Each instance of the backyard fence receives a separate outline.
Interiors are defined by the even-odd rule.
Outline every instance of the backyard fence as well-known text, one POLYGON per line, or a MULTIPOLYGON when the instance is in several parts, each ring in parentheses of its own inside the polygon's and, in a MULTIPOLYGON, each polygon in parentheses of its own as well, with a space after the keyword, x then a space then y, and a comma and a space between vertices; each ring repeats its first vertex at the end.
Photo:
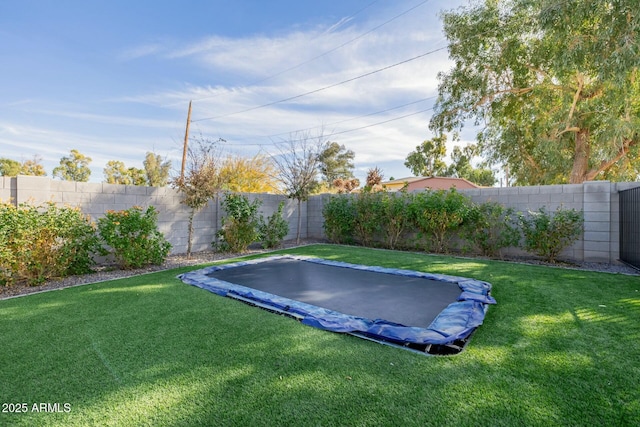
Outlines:
MULTIPOLYGON (((635 241, 631 240, 633 232, 621 227, 621 198, 629 197, 626 191, 640 186, 640 182, 630 183, 611 183, 607 181, 591 181, 584 184, 470 189, 459 191, 478 203, 493 201, 522 212, 535 211, 544 206, 551 212, 560 206, 584 212, 584 232, 580 239, 561 254, 563 258, 578 261, 613 263, 640 257, 640 240, 637 201, 635 207, 635 241)), ((11 201, 15 204, 53 202, 57 204, 76 206, 95 220, 105 215, 108 210, 123 210, 135 206, 147 207, 154 206, 159 213, 158 227, 172 245, 172 254, 187 252, 189 208, 180 202, 183 198, 178 191, 169 187, 153 187, 61 181, 45 177, 19 176, 15 177, 0 177, 0 201, 11 201)), ((192 244, 192 251, 210 250, 224 213, 219 198, 213 200, 194 217, 194 236, 192 244)), ((321 194, 310 198, 301 204, 301 238, 324 239, 323 204, 331 195, 321 194)), ((284 216, 289 223, 289 233, 284 239, 295 239, 298 221, 297 201, 275 194, 246 194, 250 201, 260 199, 262 203, 260 211, 266 217, 277 211, 280 202, 285 201, 284 216)), ((518 249, 512 249, 511 254, 519 254, 518 249)))
POLYGON ((633 266, 640 269, 640 187, 621 191, 619 195, 620 213, 620 260, 633 266))

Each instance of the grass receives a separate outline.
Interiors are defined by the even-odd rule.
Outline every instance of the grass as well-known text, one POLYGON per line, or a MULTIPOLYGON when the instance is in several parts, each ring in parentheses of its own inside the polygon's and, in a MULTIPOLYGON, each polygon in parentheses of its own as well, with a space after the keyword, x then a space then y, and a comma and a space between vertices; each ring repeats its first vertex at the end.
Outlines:
POLYGON ((452 357, 428 357, 348 336, 317 330, 285 318, 184 284, 174 277, 186 268, 0 301, 0 404, 28 403, 28 413, 0 413, 0 425, 78 425, 243 426, 302 425, 347 426, 408 425, 542 425, 640 425, 640 278, 628 276, 498 262, 325 245, 318 245, 283 251, 351 262, 466 276, 492 282, 498 305, 491 307, 484 323, 462 354, 452 357), (32 412, 33 403, 70 404, 70 412, 32 412))

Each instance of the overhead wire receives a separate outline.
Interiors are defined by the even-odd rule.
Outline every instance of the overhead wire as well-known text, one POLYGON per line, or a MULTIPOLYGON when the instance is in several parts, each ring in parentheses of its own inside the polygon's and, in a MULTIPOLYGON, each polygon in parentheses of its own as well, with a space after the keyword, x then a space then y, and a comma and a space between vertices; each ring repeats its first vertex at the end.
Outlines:
MULTIPOLYGON (((235 141, 243 141, 251 139, 271 139, 279 136, 288 135, 309 131, 315 129, 327 127, 347 122, 388 112, 423 102, 436 98, 436 95, 428 97, 400 105, 377 111, 352 117, 345 119, 316 126, 314 126, 276 134, 257 136, 249 138, 245 138, 235 139, 235 141)), ((421 110, 420 112, 427 111, 425 110, 421 110)), ((265 145, 270 143, 264 143, 265 145)))
POLYGON ((438 48, 388 66, 383 67, 349 79, 300 94, 275 101, 226 114, 215 116, 207 117, 195 120, 191 120, 192 123, 217 119, 248 112, 267 107, 286 102, 342 85, 359 79, 370 76, 407 63, 424 57, 448 48, 445 45, 444 47, 438 48))
MULTIPOLYGON (((433 54, 443 50, 448 49, 446 45, 393 64, 329 85, 293 96, 237 111, 216 116, 212 116, 193 120, 191 122, 199 122, 223 118, 264 108, 294 100, 358 80, 387 70, 433 54)), ((379 25, 340 45, 315 57, 256 82, 256 84, 297 68, 337 50, 357 40, 423 5, 430 0, 425 0, 420 3, 386 21, 379 25)), ((398 120, 434 109, 432 107, 412 113, 403 115, 402 116, 356 128, 330 133, 327 137, 333 136, 364 129, 398 120)), ((434 98, 434 96, 376 112, 363 115, 328 124, 329 125, 337 124, 390 111, 430 99, 434 98)), ((267 138, 271 139, 281 135, 289 134, 318 128, 320 126, 315 126, 306 129, 266 136, 256 138, 267 138)), ((252 143, 243 145, 266 145, 273 144, 273 141, 268 143, 252 143)), ((357 12, 356 14, 376 3, 375 1, 357 12)))
MULTIPOLYGON (((355 41, 356 41, 386 25, 403 16, 426 3, 431 0, 425 0, 420 3, 380 24, 361 34, 337 46, 318 55, 291 67, 264 78, 253 83, 256 84, 266 81, 290 71, 297 69, 320 58, 321 58, 340 49, 355 41)), ((376 0, 350 17, 351 18, 376 3, 378 2, 376 0)))
MULTIPOLYGON (((248 86, 252 86, 266 81, 290 71, 294 70, 336 51, 344 47, 353 42, 358 40, 403 16, 430 1, 431 0, 423 0, 422 2, 408 9, 376 26, 345 42, 331 49, 291 67, 285 69, 249 84, 248 86)), ((346 21, 350 20, 379 1, 380 0, 375 0, 369 4, 344 19, 346 21)), ((196 101, 207 99, 214 97, 216 95, 211 95, 194 99, 196 101)))
MULTIPOLYGON (((326 134, 321 135, 324 138, 329 138, 335 136, 376 126, 399 120, 433 110, 434 106, 407 114, 382 121, 354 128, 341 131, 333 132, 326 134)), ((270 142, 258 143, 243 143, 243 146, 258 146, 275 145, 283 141, 268 141, 270 142)), ((286 142, 299 142, 305 139, 287 139, 286 142)), ((229 141, 224 141, 228 145, 234 145, 229 141)))

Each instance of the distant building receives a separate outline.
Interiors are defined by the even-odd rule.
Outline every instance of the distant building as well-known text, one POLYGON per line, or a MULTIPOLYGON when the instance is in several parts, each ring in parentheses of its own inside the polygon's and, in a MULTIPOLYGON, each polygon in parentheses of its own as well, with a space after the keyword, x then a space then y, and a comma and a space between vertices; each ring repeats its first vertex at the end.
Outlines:
POLYGON ((481 187, 463 178, 441 177, 409 177, 386 181, 381 183, 383 187, 390 191, 398 191, 406 186, 406 190, 411 192, 412 191, 428 189, 439 190, 447 190, 451 188, 462 189, 468 189, 479 188, 481 187))

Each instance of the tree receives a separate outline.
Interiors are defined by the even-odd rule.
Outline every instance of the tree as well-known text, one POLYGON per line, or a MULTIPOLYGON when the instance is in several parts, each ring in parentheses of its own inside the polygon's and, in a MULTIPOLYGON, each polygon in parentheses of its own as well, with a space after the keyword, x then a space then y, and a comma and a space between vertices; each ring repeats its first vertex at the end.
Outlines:
POLYGON ((32 159, 24 161, 22 164, 20 174, 24 175, 35 176, 45 176, 47 175, 43 165, 41 164, 42 160, 40 156, 34 155, 32 159))
POLYGON ((235 192, 258 193, 265 193, 272 192, 277 189, 277 181, 273 178, 276 173, 274 165, 270 157, 262 155, 257 155, 252 158, 247 158, 239 156, 228 156, 222 163, 220 170, 220 178, 222 190, 235 192))
POLYGON ((63 156, 60 161, 60 165, 53 169, 53 177, 68 181, 85 182, 89 181, 91 171, 88 166, 92 159, 86 156, 75 149, 71 149, 70 156, 63 156))
POLYGON ((11 159, 5 158, 0 158, 0 176, 5 176, 14 177, 20 174, 22 169, 22 164, 19 162, 11 159))
POLYGON ((279 152, 271 157, 275 166, 278 178, 287 197, 297 201, 298 209, 298 219, 296 237, 296 244, 300 242, 301 218, 301 202, 306 200, 318 185, 317 178, 320 154, 324 146, 322 132, 316 138, 307 132, 298 132, 291 135, 289 139, 276 147, 279 152))
POLYGON ((458 146, 454 146, 451 156, 452 162, 448 167, 443 176, 462 178, 466 179, 476 184, 483 186, 493 186, 496 181, 495 175, 491 169, 479 167, 477 168, 472 165, 472 161, 478 154, 478 146, 473 143, 462 148, 458 146))
POLYGON ((141 169, 133 167, 127 168, 123 161, 110 160, 107 163, 103 171, 105 178, 105 182, 110 184, 131 185, 146 185, 147 181, 147 177, 145 171, 141 169))
POLYGON ((319 156, 319 170, 323 181, 331 186, 336 179, 348 180, 353 178, 353 171, 355 167, 353 161, 355 157, 355 153, 351 150, 347 150, 345 146, 341 145, 336 142, 326 142, 319 156))
POLYGON ((19 175, 38 176, 47 176, 46 172, 41 162, 42 160, 40 156, 34 155, 32 159, 25 161, 21 163, 12 159, 4 158, 0 158, 0 176, 7 176, 14 177, 19 175))
POLYGON ((461 129, 467 120, 483 126, 478 135, 479 146, 493 164, 506 164, 518 184, 580 183, 587 180, 626 175, 638 176, 640 165, 638 161, 640 137, 640 76, 638 58, 640 24, 636 0, 600 1, 515 0, 508 2, 485 0, 443 15, 444 30, 449 42, 449 55, 455 65, 452 69, 439 75, 439 95, 429 127, 438 134, 461 129))
POLYGON ((379 191, 383 189, 381 184, 384 178, 383 172, 380 168, 376 166, 377 167, 371 168, 368 170, 366 178, 365 191, 379 191))
POLYGON ((143 169, 133 167, 129 167, 127 170, 127 175, 132 185, 141 186, 147 186, 147 175, 145 170, 143 169))
POLYGON ((172 161, 164 159, 159 155, 151 152, 147 152, 143 164, 146 175, 146 180, 148 185, 154 187, 161 187, 166 186, 169 180, 169 175, 172 161))
POLYGON ((346 179, 338 178, 333 181, 332 185, 336 190, 337 194, 348 194, 357 188, 360 184, 360 180, 356 178, 346 179))
POLYGON ((204 207, 213 198, 218 194, 221 189, 220 176, 219 170, 221 161, 220 154, 217 143, 224 140, 211 141, 201 137, 197 142, 195 147, 190 146, 187 151, 187 159, 188 159, 184 176, 179 176, 171 181, 171 185, 179 190, 183 195, 181 202, 191 208, 188 221, 188 233, 187 256, 190 257, 192 248, 193 226, 193 221, 196 213, 204 207))
POLYGON ((424 141, 421 145, 417 146, 415 151, 409 153, 404 164, 416 176, 441 176, 446 169, 446 165, 443 160, 446 154, 446 143, 447 137, 443 133, 438 136, 424 141))
POLYGON ((128 174, 125 164, 121 161, 113 160, 109 160, 103 170, 106 183, 113 184, 122 184, 127 185, 131 183, 128 174))

